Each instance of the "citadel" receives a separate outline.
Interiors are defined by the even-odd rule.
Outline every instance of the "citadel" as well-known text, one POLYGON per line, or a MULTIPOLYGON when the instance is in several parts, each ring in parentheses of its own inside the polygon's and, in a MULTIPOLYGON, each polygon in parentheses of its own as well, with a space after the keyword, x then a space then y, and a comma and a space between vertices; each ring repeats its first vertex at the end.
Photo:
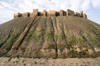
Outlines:
POLYGON ((87 19, 87 15, 82 13, 84 12, 83 11, 75 12, 71 10, 67 9, 66 11, 62 10, 58 11, 52 10, 48 10, 50 11, 43 10, 43 12, 38 12, 38 9, 33 9, 33 12, 29 12, 21 13, 16 13, 14 14, 14 18, 23 17, 28 17, 39 16, 48 17, 52 17, 63 16, 67 16, 65 15, 70 16, 74 16, 78 17, 85 18, 87 19))

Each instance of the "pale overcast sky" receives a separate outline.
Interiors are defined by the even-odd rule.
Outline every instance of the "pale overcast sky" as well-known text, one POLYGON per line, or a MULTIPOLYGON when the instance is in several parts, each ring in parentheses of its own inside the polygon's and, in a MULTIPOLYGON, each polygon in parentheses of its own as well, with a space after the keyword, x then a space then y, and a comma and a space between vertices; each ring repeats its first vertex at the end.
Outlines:
POLYGON ((82 11, 86 14, 87 14, 88 19, 93 21, 99 24, 100 24, 100 0, 0 0, 0 24, 1 24, 13 19, 14 15, 14 13, 18 12, 22 13, 27 12, 32 12, 34 8, 35 9, 39 9, 39 11, 43 11, 44 9, 48 11, 49 10, 54 10, 58 11, 61 10, 61 9, 66 11, 66 9, 70 9, 76 12, 82 11))

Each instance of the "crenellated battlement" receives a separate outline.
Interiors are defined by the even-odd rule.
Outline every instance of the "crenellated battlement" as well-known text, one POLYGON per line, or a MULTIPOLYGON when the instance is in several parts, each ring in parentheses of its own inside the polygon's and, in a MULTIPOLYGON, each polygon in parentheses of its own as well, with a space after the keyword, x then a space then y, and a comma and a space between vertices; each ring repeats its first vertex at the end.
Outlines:
POLYGON ((29 12, 21 13, 16 13, 14 14, 14 18, 23 17, 28 17, 39 16, 50 17, 63 16, 67 16, 65 15, 70 16, 75 16, 85 18, 87 19, 87 15, 82 13, 84 12, 83 11, 75 12, 71 10, 67 9, 66 11, 61 10, 59 11, 51 10, 49 11, 43 10, 43 12, 38 12, 38 9, 33 9, 33 12, 29 12))

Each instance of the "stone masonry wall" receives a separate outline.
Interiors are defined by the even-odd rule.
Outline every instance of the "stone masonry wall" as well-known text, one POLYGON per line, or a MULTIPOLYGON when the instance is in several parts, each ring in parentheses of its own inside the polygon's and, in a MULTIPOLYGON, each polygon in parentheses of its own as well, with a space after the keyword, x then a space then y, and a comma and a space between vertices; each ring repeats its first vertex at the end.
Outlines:
POLYGON ((83 11, 79 11, 79 14, 78 12, 74 12, 74 11, 68 9, 65 11, 61 10, 59 11, 51 10, 49 11, 43 10, 43 12, 38 12, 38 9, 33 9, 33 12, 29 12, 21 13, 16 13, 14 14, 14 18, 23 17, 32 17, 37 15, 37 16, 50 17, 64 16, 74 16, 78 17, 85 18, 87 19, 87 15, 82 13, 84 12, 83 11))

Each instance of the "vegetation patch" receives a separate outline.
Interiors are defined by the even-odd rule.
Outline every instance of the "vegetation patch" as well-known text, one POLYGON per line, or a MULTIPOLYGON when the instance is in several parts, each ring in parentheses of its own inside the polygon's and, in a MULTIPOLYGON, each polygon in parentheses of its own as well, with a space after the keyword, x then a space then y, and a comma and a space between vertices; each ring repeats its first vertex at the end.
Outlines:
POLYGON ((35 28, 34 27, 33 31, 32 31, 26 36, 25 41, 27 41, 31 38, 33 33, 35 32, 35 28))
POLYGON ((42 29, 39 31, 37 31, 42 33, 42 34, 38 36, 37 37, 37 32, 35 32, 32 36, 33 40, 37 42, 37 41, 41 40, 39 39, 44 37, 43 31, 44 32, 46 30, 42 29))
POLYGON ((19 36, 15 34, 11 34, 11 36, 9 40, 8 38, 9 42, 8 45, 12 45, 17 38, 19 36))
POLYGON ((91 45, 96 45, 94 46, 99 45, 100 41, 100 38, 97 36, 96 38, 92 38, 90 34, 86 33, 89 41, 90 41, 91 45))
POLYGON ((93 25, 89 23, 88 24, 88 25, 97 30, 97 28, 93 25))
POLYGON ((45 36, 48 36, 47 40, 53 39, 54 35, 55 34, 51 31, 47 31, 47 35, 45 36))
POLYGON ((74 50, 72 50, 67 53, 68 55, 68 57, 73 58, 93 58, 100 57, 100 53, 99 52, 95 52, 92 54, 88 54, 87 51, 83 50, 83 51, 78 52, 74 50))
POLYGON ((26 29, 24 28, 26 27, 21 27, 22 30, 26 29))
POLYGON ((57 48, 60 50, 67 47, 66 46, 65 44, 64 44, 57 44, 57 48))
POLYGON ((96 39, 94 39, 90 37, 89 38, 90 43, 91 41, 91 45, 96 45, 94 46, 98 45, 98 41, 97 43, 96 39))
POLYGON ((100 38, 97 38, 97 40, 100 44, 100 38))
POLYGON ((66 36, 65 38, 64 32, 60 32, 62 33, 56 37, 61 41, 64 40, 66 40, 66 36))
POLYGON ((82 37, 83 41, 82 39, 83 42, 87 41, 87 40, 84 35, 80 34, 78 34, 82 37))
POLYGON ((38 62, 34 61, 35 64, 38 64, 36 63, 38 62))
POLYGON ((58 35, 55 35, 55 39, 57 42, 58 35))
POLYGON ((66 25, 66 29, 68 32, 68 27, 66 25))
POLYGON ((27 39, 25 40, 29 40, 32 36, 32 34, 28 34, 27 38, 26 36, 27 39))
POLYGON ((45 48, 43 49, 56 49, 56 44, 50 44, 45 48))
MULTIPOLYGON (((79 37, 79 41, 83 43, 87 41, 86 37, 82 34, 82 31, 80 31, 79 34, 82 38, 81 40, 79 37)), ((87 33, 88 38, 89 36, 89 34, 87 33)))
POLYGON ((41 31, 46 31, 43 29, 41 29, 41 31))
POLYGON ((38 41, 39 40, 37 36, 35 35, 32 36, 32 37, 34 41, 38 41))
POLYGON ((87 33, 86 32, 87 36, 88 37, 91 35, 87 33))
POLYGON ((18 60, 19 59, 19 55, 17 55, 18 60))
POLYGON ((77 23, 80 21, 77 20, 73 22, 77 23))
POLYGON ((60 37, 63 41, 65 38, 65 36, 64 35, 60 35, 60 37))
POLYGON ((73 35, 70 39, 69 37, 68 45, 72 45, 71 46, 76 44, 76 40, 77 41, 75 37, 73 35))
POLYGON ((1 36, 0 39, 2 38, 1 36))

